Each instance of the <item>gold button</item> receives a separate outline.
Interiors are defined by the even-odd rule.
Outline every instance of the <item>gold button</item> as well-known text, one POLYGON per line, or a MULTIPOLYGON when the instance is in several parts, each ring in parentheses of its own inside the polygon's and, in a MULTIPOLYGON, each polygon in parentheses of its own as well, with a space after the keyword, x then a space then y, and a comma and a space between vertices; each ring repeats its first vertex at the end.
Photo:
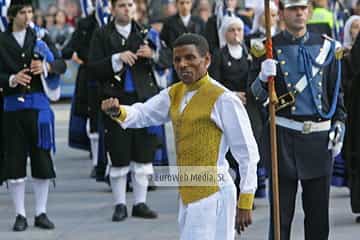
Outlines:
POLYGON ((284 60, 282 61, 281 62, 282 65, 286 64, 286 61, 284 60))
POLYGON ((24 58, 25 58, 25 53, 22 53, 21 57, 24 58))
POLYGON ((322 52, 323 50, 323 48, 319 48, 321 49, 318 51, 322 52))
POLYGON ((288 72, 284 72, 284 76, 286 77, 290 74, 288 72))
POLYGON ((296 111, 296 107, 294 105, 291 109, 292 112, 295 112, 296 111))
POLYGON ((281 54, 282 52, 281 48, 280 50, 279 48, 277 51, 277 54, 281 54))
POLYGON ((288 83, 287 86, 289 88, 293 85, 290 83, 288 83))

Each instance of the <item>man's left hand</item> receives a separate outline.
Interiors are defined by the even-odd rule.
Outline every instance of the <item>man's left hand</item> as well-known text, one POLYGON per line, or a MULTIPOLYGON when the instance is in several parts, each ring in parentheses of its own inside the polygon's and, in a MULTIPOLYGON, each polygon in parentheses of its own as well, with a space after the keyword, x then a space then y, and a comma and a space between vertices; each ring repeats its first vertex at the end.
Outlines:
POLYGON ((245 231, 245 227, 246 228, 252 224, 252 210, 248 210, 237 208, 236 221, 235 227, 237 232, 239 233, 245 231))
POLYGON ((137 50, 136 54, 138 57, 147 58, 152 58, 153 56, 153 50, 148 46, 150 45, 145 44, 143 46, 142 44, 138 50, 137 50))
POLYGON ((38 75, 42 74, 44 70, 43 68, 43 64, 41 60, 33 60, 31 61, 30 70, 33 75, 38 75))

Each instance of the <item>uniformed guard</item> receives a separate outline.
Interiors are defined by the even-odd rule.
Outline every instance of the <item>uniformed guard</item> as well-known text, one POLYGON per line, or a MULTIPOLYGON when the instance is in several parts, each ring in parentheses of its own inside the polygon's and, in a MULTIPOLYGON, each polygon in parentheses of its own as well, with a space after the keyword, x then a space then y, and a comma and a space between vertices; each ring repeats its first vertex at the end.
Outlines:
MULTIPOLYGON (((116 97, 121 102, 131 104, 140 101, 144 101, 156 94, 159 90, 154 79, 153 70, 155 63, 159 63, 159 57, 162 53, 156 52, 148 38, 148 29, 141 26, 132 19, 134 4, 133 0, 112 0, 113 21, 94 32, 91 43, 89 55, 89 68, 99 83, 101 90, 101 98, 116 97)), ((110 177, 115 205, 112 221, 122 221, 127 217, 126 198, 126 175, 131 172, 135 201, 132 213, 134 217, 151 218, 156 218, 157 214, 146 205, 146 197, 148 182, 147 176, 153 172, 152 164, 156 141, 156 137, 149 133, 147 129, 131 130, 124 130, 108 117, 104 115, 105 139, 105 146, 110 165, 110 177)))
POLYGON ((45 32, 35 26, 30 27, 33 14, 32 1, 24 0, 12 1, 8 10, 9 24, 7 31, 0 34, 0 81, 4 96, 4 113, 3 118, 4 140, 4 159, 5 177, 8 183, 11 196, 15 206, 16 220, 13 227, 13 231, 23 231, 28 227, 24 205, 27 157, 31 158, 31 171, 36 205, 35 226, 44 229, 54 229, 54 224, 47 218, 46 211, 49 183, 56 176, 50 150, 55 151, 54 122, 54 115, 50 107, 49 99, 55 100, 60 96, 59 81, 59 74, 65 73, 66 67, 64 61, 60 59, 55 47, 51 42, 45 32))
MULTIPOLYGON (((254 95, 261 104, 266 106, 268 102, 267 86, 266 82, 269 76, 275 76, 275 85, 279 100, 276 116, 278 157, 279 165, 279 188, 281 239, 285 240, 290 239, 291 225, 295 209, 296 194, 299 180, 301 182, 302 190, 303 209, 305 214, 304 226, 305 230, 305 239, 326 240, 329 235, 329 192, 333 157, 340 152, 345 130, 344 124, 346 116, 344 106, 342 92, 340 88, 341 72, 340 57, 336 48, 336 42, 328 37, 308 32, 306 26, 309 12, 307 0, 282 0, 280 4, 280 17, 284 20, 285 30, 273 37, 274 60, 270 59, 263 61, 260 68, 261 59, 258 65, 261 70, 251 87, 254 95)), ((274 235, 270 233, 270 240, 274 235)), ((270 142, 266 145, 269 149, 270 142)))

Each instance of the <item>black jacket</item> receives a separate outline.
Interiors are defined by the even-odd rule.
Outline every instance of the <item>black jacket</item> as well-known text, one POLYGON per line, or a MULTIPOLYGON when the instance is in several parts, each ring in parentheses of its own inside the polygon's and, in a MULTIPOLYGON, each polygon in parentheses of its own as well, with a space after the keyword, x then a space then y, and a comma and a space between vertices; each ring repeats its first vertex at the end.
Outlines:
MULTIPOLYGON (((19 86, 14 88, 10 88, 9 83, 9 79, 11 75, 16 74, 20 71, 25 68, 29 68, 32 60, 33 59, 35 43, 37 38, 35 32, 31 28, 27 28, 24 46, 20 47, 10 30, 0 33, 0 86, 3 90, 4 96, 19 94, 23 94, 23 88, 19 86)), ((42 40, 47 43, 48 46, 54 55, 55 61, 51 65, 52 72, 56 74, 61 74, 65 72, 66 68, 65 62, 61 59, 54 45, 46 34, 42 40)), ((43 89, 39 75, 33 77, 30 86, 30 92, 39 92, 43 91, 43 89)))
POLYGON ((74 111, 76 115, 81 116, 88 116, 90 108, 96 107, 92 102, 96 104, 97 101, 90 101, 98 99, 95 79, 91 78, 91 74, 87 74, 87 65, 91 39, 94 31, 98 26, 94 13, 88 16, 88 17, 80 19, 77 24, 77 26, 72 36, 70 41, 67 45, 62 51, 63 58, 70 59, 75 51, 78 56, 84 63, 79 68, 76 81, 74 104, 74 111), (88 91, 91 86, 93 91, 88 91))
MULTIPOLYGON (((89 55, 89 61, 88 66, 92 75, 100 83, 101 93, 101 98, 105 99, 109 97, 117 97, 126 105, 126 94, 124 90, 125 71, 121 77, 121 81, 116 80, 114 71, 112 67, 112 55, 118 53, 129 50, 135 53, 144 42, 145 36, 145 29, 135 22, 133 20, 131 32, 127 40, 117 32, 114 21, 101 28, 96 30, 95 31, 92 38, 89 55)), ((149 98, 158 93, 159 89, 156 84, 152 70, 155 65, 153 59, 139 58, 131 68, 131 72, 133 78, 138 101, 144 101, 149 98)))
POLYGON ((212 62, 209 69, 209 73, 211 77, 220 82, 226 87, 232 91, 239 91, 246 92, 247 86, 248 73, 250 68, 250 63, 248 59, 247 49, 243 47, 243 56, 239 59, 234 58, 230 55, 229 50, 227 46, 225 46, 214 54, 212 57, 212 62))
POLYGON ((161 38, 170 49, 172 49, 174 41, 180 36, 185 33, 194 33, 203 35, 205 28, 205 24, 202 19, 197 16, 196 16, 191 15, 191 17, 187 27, 184 25, 179 14, 170 17, 166 19, 160 36, 161 38))

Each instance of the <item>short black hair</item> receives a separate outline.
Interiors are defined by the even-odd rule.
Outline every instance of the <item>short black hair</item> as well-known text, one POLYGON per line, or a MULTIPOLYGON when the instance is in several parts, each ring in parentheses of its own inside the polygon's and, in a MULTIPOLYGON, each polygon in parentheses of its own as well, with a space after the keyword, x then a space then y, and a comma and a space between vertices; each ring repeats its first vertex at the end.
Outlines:
POLYGON ((9 18, 13 18, 16 17, 17 13, 25 7, 33 7, 32 5, 32 1, 30 0, 20 0, 16 1, 12 0, 10 5, 7 11, 7 14, 9 18))
POLYGON ((175 47, 173 48, 185 45, 195 45, 200 55, 203 57, 209 52, 209 46, 207 40, 202 36, 198 34, 190 33, 185 33, 176 39, 173 46, 175 47))

